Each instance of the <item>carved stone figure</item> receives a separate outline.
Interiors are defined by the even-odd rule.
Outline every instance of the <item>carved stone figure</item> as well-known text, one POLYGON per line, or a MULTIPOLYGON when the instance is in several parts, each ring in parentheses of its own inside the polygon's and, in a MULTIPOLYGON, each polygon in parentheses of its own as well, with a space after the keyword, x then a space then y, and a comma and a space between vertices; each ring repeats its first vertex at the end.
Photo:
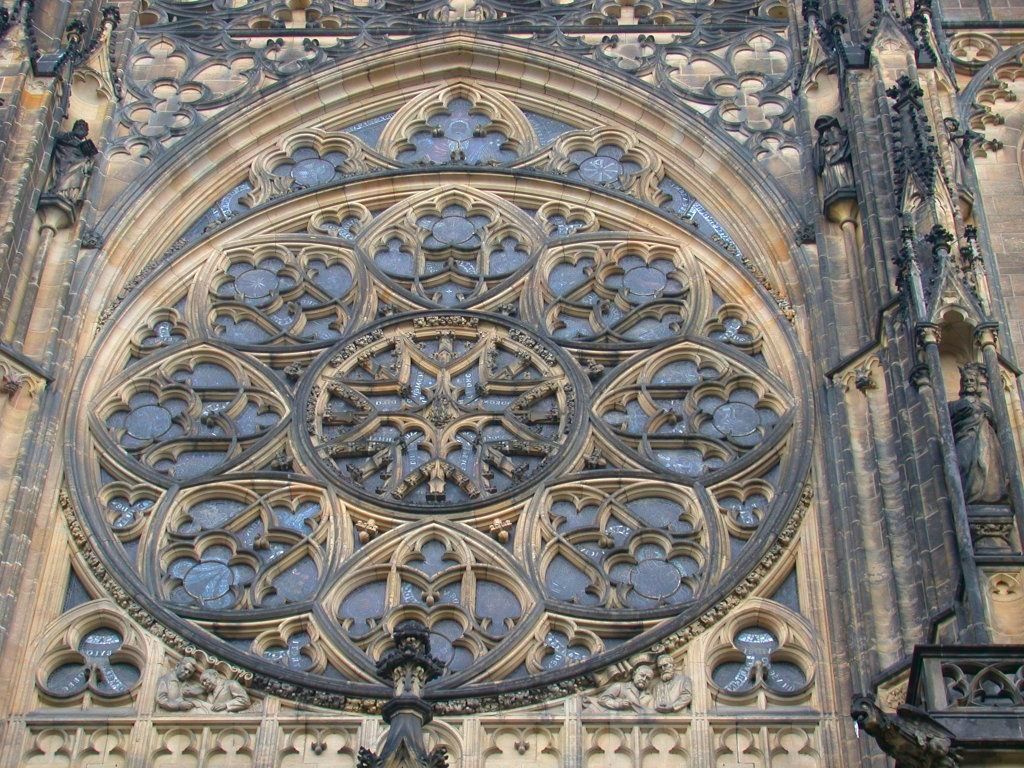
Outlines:
POLYGON ((198 669, 193 659, 185 657, 178 661, 173 670, 164 674, 158 679, 156 693, 156 702, 161 709, 178 712, 191 710, 203 704, 204 688, 197 680, 198 669))
POLYGON ((818 133, 813 154, 816 172, 822 179, 824 190, 824 204, 826 209, 837 200, 855 198, 856 194, 849 138, 847 133, 834 116, 827 115, 818 118, 813 125, 818 133))
POLYGON ((960 757, 959 749, 953 747, 953 735, 921 710, 910 705, 901 706, 896 715, 890 715, 881 710, 872 698, 863 695, 854 697, 851 708, 851 714, 857 724, 873 737, 884 752, 895 759, 897 768, 958 768, 960 757))
POLYGON ((206 708, 212 712, 238 712, 248 709, 252 703, 248 693, 243 686, 236 681, 225 677, 210 667, 200 675, 200 683, 207 693, 206 708))
POLYGON ((48 193, 60 197, 73 204, 79 201, 86 181, 92 169, 97 151, 95 144, 88 138, 89 126, 85 120, 77 120, 70 131, 61 132, 57 135, 53 155, 53 170, 51 183, 48 193))
POLYGON ((1007 490, 1006 476, 1003 469, 992 409, 982 400, 981 395, 985 382, 984 367, 971 362, 961 368, 959 399, 949 404, 949 413, 952 426, 965 501, 970 504, 999 503, 1005 499, 1007 490))
POLYGON ((662 654, 655 660, 659 679, 655 683, 653 689, 654 709, 659 712, 665 713, 681 711, 690 705, 692 700, 691 681, 687 676, 677 670, 675 660, 669 654, 662 654))
POLYGON ((653 709, 654 700, 651 688, 651 682, 654 677, 654 671, 649 664, 639 664, 632 670, 631 680, 615 683, 597 698, 596 703, 605 709, 619 711, 629 710, 638 712, 653 709))

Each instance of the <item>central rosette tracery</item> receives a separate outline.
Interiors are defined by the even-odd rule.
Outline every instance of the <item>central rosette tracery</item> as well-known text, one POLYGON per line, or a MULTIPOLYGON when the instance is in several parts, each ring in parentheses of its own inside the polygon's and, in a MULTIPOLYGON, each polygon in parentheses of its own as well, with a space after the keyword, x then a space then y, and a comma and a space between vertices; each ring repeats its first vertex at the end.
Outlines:
POLYGON ((306 427, 316 451, 337 481, 389 504, 413 507, 484 503, 534 481, 556 461, 576 430, 576 392, 559 353, 526 331, 496 319, 466 314, 443 316, 423 316, 387 323, 341 347, 318 372, 309 394, 306 427))

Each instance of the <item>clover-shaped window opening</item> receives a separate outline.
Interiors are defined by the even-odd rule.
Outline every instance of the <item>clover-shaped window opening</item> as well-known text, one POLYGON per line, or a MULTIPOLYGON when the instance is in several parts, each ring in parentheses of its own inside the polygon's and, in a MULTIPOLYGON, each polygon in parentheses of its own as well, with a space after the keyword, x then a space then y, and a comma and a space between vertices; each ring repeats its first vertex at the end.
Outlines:
POLYGON ((609 579, 615 587, 621 601, 625 606, 633 608, 645 608, 680 604, 691 600, 694 596, 701 565, 691 552, 685 550, 679 551, 659 541, 641 544, 627 556, 612 557, 607 560, 609 579))
POLYGON ((341 262, 328 263, 325 259, 315 258, 309 260, 304 274, 278 256, 268 256, 252 262, 242 260, 231 263, 220 277, 215 292, 216 324, 217 335, 232 343, 249 344, 265 344, 288 332, 302 341, 330 340, 339 338, 346 320, 346 313, 336 306, 353 290, 354 278, 350 268, 341 262), (243 314, 236 318, 231 307, 232 302, 257 310, 260 322, 243 314))
POLYGON ((141 390, 130 396, 126 408, 118 409, 107 418, 106 425, 114 434, 120 446, 130 453, 138 453, 153 445, 185 436, 186 432, 181 423, 181 418, 188 409, 188 402, 184 397, 166 396, 162 398, 150 390, 141 390))
POLYGON ((492 125, 490 118, 475 109, 469 99, 457 98, 449 102, 445 111, 428 119, 426 127, 417 131, 410 137, 409 142, 412 146, 399 152, 396 159, 401 164, 438 164, 453 163, 474 165, 481 164, 500 164, 514 161, 518 156, 507 135, 492 125))
POLYGON ((169 580, 169 601, 177 605, 207 609, 222 609, 234 607, 242 598, 245 588, 251 584, 255 577, 257 564, 254 557, 234 554, 231 547, 221 544, 214 544, 205 548, 200 555, 179 557, 173 560, 167 568, 166 574, 169 580))
POLYGON ((320 224, 318 227, 331 236, 348 241, 354 241, 358 234, 358 229, 364 222, 357 216, 345 216, 339 221, 327 221, 320 224))
POLYGON ((309 147, 302 147, 295 150, 288 159, 274 167, 272 171, 275 175, 292 178, 292 189, 301 189, 323 185, 341 178, 340 168, 346 160, 346 155, 339 151, 328 151, 322 155, 316 149, 309 147))
POLYGON ((152 352, 184 342, 187 337, 187 331, 178 319, 184 312, 184 299, 172 310, 162 310, 152 317, 149 325, 142 329, 136 338, 136 342, 133 346, 133 360, 152 352))
POLYGON ((312 646, 312 638, 308 632, 300 631, 293 634, 288 637, 284 646, 274 646, 266 649, 263 653, 264 658, 292 670, 303 672, 311 670, 316 664, 311 652, 312 646))
POLYGON ((769 499, 762 493, 753 493, 741 498, 737 496, 725 496, 718 500, 719 505, 733 522, 744 529, 756 529, 762 522, 769 506, 769 499))
POLYGON ((48 694, 57 698, 73 698, 88 690, 102 698, 116 698, 125 695, 139 682, 141 675, 138 667, 122 658, 123 637, 116 629, 101 626, 87 633, 80 641, 77 650, 77 659, 62 664, 47 675, 44 689, 48 694))
POLYGON ((715 325, 708 335, 712 340, 731 345, 750 354, 757 354, 760 348, 759 337, 756 329, 739 316, 728 314, 723 317, 720 322, 715 325))
POLYGON ((700 397, 697 402, 699 413, 696 419, 700 435, 724 441, 741 449, 752 449, 766 439, 767 435, 779 420, 779 416, 775 409, 764 404, 763 400, 755 390, 744 387, 735 387, 725 398, 720 394, 710 394, 700 397))
POLYGON ((595 152, 587 150, 577 150, 569 152, 568 157, 573 169, 566 175, 570 178, 612 188, 621 188, 627 185, 629 178, 635 175, 642 169, 635 161, 624 159, 627 152, 617 145, 607 144, 602 146, 595 152))
POLYGON ((588 222, 583 217, 569 217, 559 214, 555 214, 547 218, 546 226, 549 236, 554 237, 566 237, 572 235, 581 230, 585 230, 588 226, 588 222))
POLYGON ((565 260, 555 265, 547 275, 547 284, 555 298, 548 324, 556 338, 582 340, 637 341, 655 341, 677 335, 683 325, 683 311, 662 305, 678 304, 687 296, 688 286, 685 277, 669 259, 657 258, 647 261, 637 254, 627 254, 616 261, 598 265, 593 257, 585 256, 575 261, 565 260), (653 314, 647 309, 648 305, 659 305, 653 314))
POLYGON ((587 660, 591 655, 590 650, 582 644, 574 641, 565 633, 557 630, 549 630, 545 636, 544 643, 545 649, 541 658, 540 666, 544 671, 557 669, 581 663, 587 660))
POLYGON ((108 501, 106 506, 107 518, 112 529, 116 532, 126 531, 132 528, 152 510, 154 503, 153 499, 144 498, 133 500, 124 495, 116 495, 108 501))
POLYGON ((753 626, 739 631, 734 637, 733 646, 742 656, 742 660, 728 660, 716 666, 712 673, 712 679, 719 688, 726 693, 739 695, 747 693, 759 688, 764 688, 775 694, 786 696, 799 694, 807 684, 807 677, 801 668, 795 664, 774 658, 781 647, 776 635, 763 627, 753 626))

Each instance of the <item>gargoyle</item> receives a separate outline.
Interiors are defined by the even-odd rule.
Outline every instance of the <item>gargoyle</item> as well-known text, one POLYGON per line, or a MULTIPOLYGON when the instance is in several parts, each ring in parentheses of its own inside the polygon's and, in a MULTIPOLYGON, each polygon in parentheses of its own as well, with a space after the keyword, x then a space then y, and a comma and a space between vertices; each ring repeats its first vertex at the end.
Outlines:
POLYGON ((852 701, 851 716, 869 735, 873 737, 884 752, 895 759, 897 768, 958 768, 961 758, 960 751, 953 746, 954 737, 952 733, 937 723, 924 711, 911 705, 901 705, 894 716, 883 711, 871 696, 857 695, 852 701))

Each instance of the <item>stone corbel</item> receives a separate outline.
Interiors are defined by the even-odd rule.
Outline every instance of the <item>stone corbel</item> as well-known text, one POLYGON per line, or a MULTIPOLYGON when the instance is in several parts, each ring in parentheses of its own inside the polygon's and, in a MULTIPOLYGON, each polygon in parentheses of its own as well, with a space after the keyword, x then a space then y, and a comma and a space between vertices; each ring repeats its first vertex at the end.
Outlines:
POLYGON ((8 400, 13 400, 23 391, 32 399, 45 387, 48 377, 31 362, 23 358, 12 350, 0 346, 0 394, 8 400))

